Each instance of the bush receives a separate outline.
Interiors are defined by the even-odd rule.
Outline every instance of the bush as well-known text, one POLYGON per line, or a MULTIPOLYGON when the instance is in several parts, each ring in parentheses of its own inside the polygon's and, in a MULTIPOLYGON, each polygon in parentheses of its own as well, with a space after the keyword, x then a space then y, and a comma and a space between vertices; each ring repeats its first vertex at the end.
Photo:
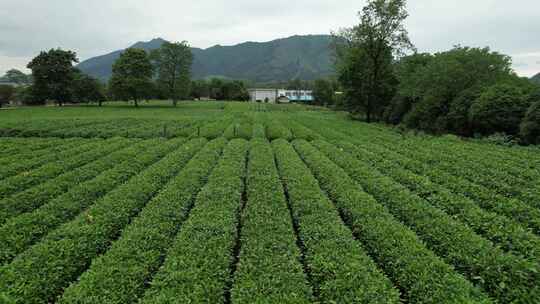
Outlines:
POLYGON ((27 87, 21 87, 17 88, 15 93, 13 97, 13 99, 16 103, 24 105, 43 105, 46 103, 42 100, 39 100, 35 98, 34 90, 34 86, 29 86, 27 87))
POLYGON ((383 117, 386 122, 392 124, 397 125, 401 123, 405 115, 411 110, 413 103, 413 99, 397 94, 393 99, 390 104, 385 110, 383 117))
POLYGON ((468 115, 470 108, 473 103, 480 95, 479 89, 470 89, 465 91, 464 91, 454 100, 450 106, 449 111, 447 117, 448 124, 447 126, 449 131, 463 136, 468 136, 472 135, 472 130, 469 122, 468 115))
POLYGON ((404 120, 405 125, 410 128, 418 129, 423 130, 430 132, 436 133, 440 132, 444 130, 437 126, 441 124, 439 121, 446 117, 440 115, 441 102, 435 95, 429 95, 425 97, 419 102, 413 106, 411 111, 405 115, 404 120), (434 120, 439 120, 435 123, 434 120))
POLYGON ((540 144, 540 90, 530 96, 529 101, 531 104, 521 124, 520 131, 520 135, 522 138, 524 143, 531 144, 540 144))
POLYGON ((472 126, 476 132, 485 135, 501 132, 513 135, 519 133, 519 126, 524 116, 527 109, 527 100, 525 95, 521 89, 517 87, 505 84, 498 84, 487 89, 481 94, 479 98, 474 101, 469 113, 469 119, 472 126))
POLYGON ((0 85, 0 106, 1 108, 3 104, 8 104, 15 92, 15 90, 12 86, 8 85, 0 85))
POLYGON ((488 136, 482 139, 482 141, 487 143, 504 146, 513 146, 518 144, 518 143, 515 136, 504 134, 506 133, 495 133, 493 134, 488 136))

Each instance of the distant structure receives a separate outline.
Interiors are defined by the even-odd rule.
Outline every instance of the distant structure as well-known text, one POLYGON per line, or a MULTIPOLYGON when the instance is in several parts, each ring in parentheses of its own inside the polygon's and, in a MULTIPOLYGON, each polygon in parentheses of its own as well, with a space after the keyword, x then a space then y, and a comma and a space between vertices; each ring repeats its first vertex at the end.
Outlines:
POLYGON ((255 102, 281 103, 298 102, 304 102, 309 103, 313 101, 313 95, 311 90, 296 90, 274 89, 261 89, 256 88, 248 90, 250 97, 250 101, 255 102))

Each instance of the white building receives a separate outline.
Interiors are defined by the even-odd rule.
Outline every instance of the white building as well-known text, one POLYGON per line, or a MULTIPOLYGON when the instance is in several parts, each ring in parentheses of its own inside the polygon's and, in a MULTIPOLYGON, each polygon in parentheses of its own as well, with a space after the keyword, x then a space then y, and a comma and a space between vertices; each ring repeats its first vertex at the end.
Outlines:
POLYGON ((308 103, 313 101, 312 91, 306 90, 296 90, 274 89, 249 89, 250 100, 254 102, 261 102, 276 103, 277 100, 281 103, 296 102, 306 102, 308 103))
POLYGON ((276 103, 277 97, 278 99, 277 90, 275 89, 250 89, 248 90, 250 97, 250 101, 257 102, 261 102, 276 103))

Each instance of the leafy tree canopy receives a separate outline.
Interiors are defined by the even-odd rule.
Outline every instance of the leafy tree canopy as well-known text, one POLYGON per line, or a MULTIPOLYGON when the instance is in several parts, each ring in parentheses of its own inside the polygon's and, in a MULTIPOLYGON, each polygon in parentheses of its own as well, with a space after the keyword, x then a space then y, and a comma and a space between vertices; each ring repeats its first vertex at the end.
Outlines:
POLYGON ((19 70, 15 69, 11 69, 6 72, 5 77, 9 82, 15 83, 19 85, 22 85, 31 83, 31 76, 25 74, 19 70))
POLYGON ((113 74, 110 83, 110 89, 117 98, 124 99, 133 99, 137 108, 138 106, 138 101, 146 96, 149 88, 152 84, 153 67, 148 55, 145 50, 139 49, 131 48, 122 53, 113 66, 113 74))
POLYGON ((472 105, 470 111, 470 120, 475 130, 483 134, 490 134, 498 132, 502 132, 507 134, 516 135, 519 131, 519 126, 526 112, 529 105, 527 102, 527 94, 521 88, 505 83, 495 85, 487 89, 480 96, 472 105))
POLYGON ((60 105, 71 100, 71 92, 70 88, 72 84, 74 75, 73 70, 73 63, 79 62, 75 52, 70 51, 65 51, 61 49, 52 49, 47 52, 42 52, 29 63, 27 67, 32 70, 32 74, 34 79, 33 97, 42 102, 49 100, 54 100, 60 105))
POLYGON ((190 72, 193 61, 193 55, 190 46, 185 42, 175 42, 177 43, 164 42, 160 48, 152 51, 150 57, 156 66, 158 85, 164 88, 167 97, 173 100, 173 104, 176 106, 179 99, 185 98, 189 95, 190 77, 190 72))
POLYGON ((9 85, 0 85, 0 107, 5 104, 8 104, 12 98, 15 92, 15 88, 9 85))
POLYGON ((393 64, 394 58, 402 56, 406 51, 414 48, 408 37, 408 33, 404 26, 404 22, 408 16, 405 0, 370 0, 360 14, 360 24, 352 28, 342 30, 335 35, 334 44, 337 61, 337 67, 338 77, 344 89, 349 110, 353 112, 365 112, 368 123, 374 118, 381 119, 384 108, 393 95, 397 84, 393 70, 393 64))

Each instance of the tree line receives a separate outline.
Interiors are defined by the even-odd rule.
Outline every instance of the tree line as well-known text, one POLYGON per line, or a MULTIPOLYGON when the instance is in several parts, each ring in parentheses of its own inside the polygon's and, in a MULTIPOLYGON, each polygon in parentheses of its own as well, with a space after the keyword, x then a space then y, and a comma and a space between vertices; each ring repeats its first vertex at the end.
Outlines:
POLYGON ((112 76, 108 83, 103 83, 96 79, 83 73, 73 65, 79 62, 76 53, 68 50, 54 49, 42 52, 31 61, 27 66, 32 72, 29 76, 17 70, 9 70, 3 78, 18 86, 0 85, 0 106, 11 101, 26 105, 42 105, 48 102, 53 102, 60 106, 69 103, 97 103, 100 107, 104 101, 113 100, 133 101, 136 108, 141 100, 156 99, 169 99, 175 107, 179 100, 196 99, 234 100, 244 101, 250 99, 245 81, 216 78, 199 80, 191 80, 191 66, 194 58, 186 41, 173 43, 167 41, 158 49, 148 52, 141 49, 131 48, 124 51, 114 63, 112 76))
POLYGON ((528 79, 518 77, 511 67, 511 58, 487 48, 476 48, 457 46, 450 50, 433 54, 417 52, 409 38, 404 23, 408 16, 405 0, 370 0, 360 13, 360 24, 334 33, 333 46, 335 52, 337 77, 342 90, 344 107, 355 117, 362 117, 368 122, 383 122, 437 134, 451 133, 463 136, 482 136, 501 133, 519 139, 524 143, 540 143, 540 88, 528 79))

